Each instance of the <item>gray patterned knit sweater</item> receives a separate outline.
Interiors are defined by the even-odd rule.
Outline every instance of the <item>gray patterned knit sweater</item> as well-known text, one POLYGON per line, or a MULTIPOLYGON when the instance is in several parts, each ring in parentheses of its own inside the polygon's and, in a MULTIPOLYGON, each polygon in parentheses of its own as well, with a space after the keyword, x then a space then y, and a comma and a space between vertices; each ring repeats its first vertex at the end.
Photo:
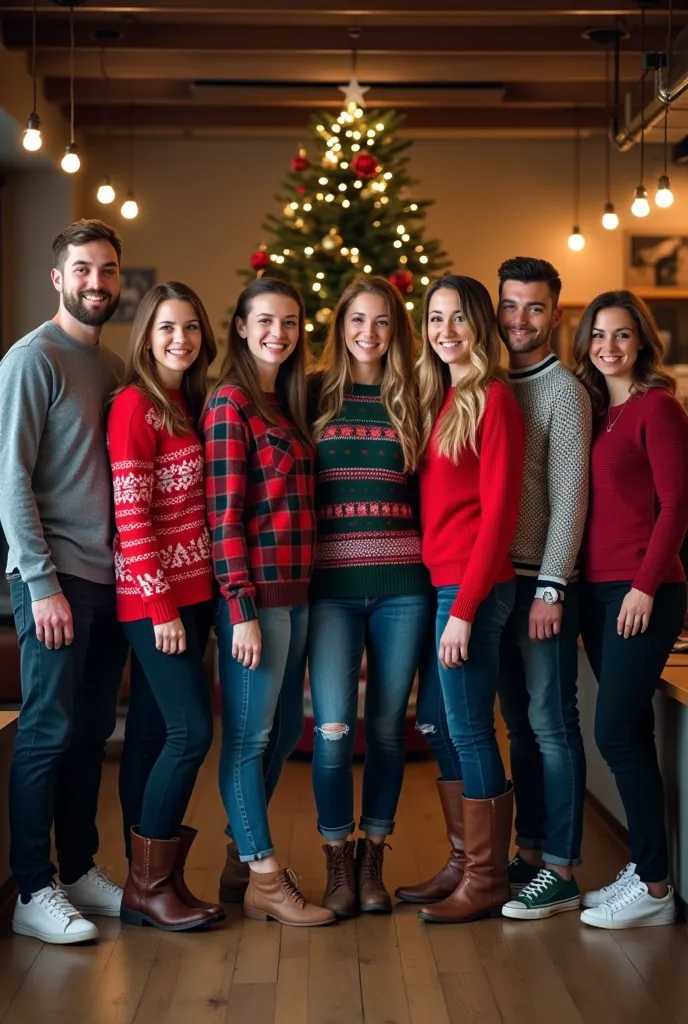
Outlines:
POLYGON ((525 469, 518 527, 511 553, 516 574, 537 577, 540 585, 552 584, 561 589, 577 576, 577 559, 585 525, 588 500, 589 458, 591 431, 591 408, 588 394, 580 382, 565 368, 553 353, 534 366, 509 372, 510 381, 525 421, 526 431, 525 469))

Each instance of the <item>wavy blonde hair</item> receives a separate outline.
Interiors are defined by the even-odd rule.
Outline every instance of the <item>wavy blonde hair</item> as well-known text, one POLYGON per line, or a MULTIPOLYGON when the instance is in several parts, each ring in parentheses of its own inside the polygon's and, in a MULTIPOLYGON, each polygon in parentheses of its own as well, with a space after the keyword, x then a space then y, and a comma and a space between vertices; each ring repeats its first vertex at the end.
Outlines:
POLYGON ((464 448, 469 447, 477 453, 477 431, 485 409, 488 385, 492 380, 505 378, 500 367, 500 339, 496 317, 489 292, 478 280, 464 276, 446 275, 431 283, 425 294, 422 325, 423 345, 418 365, 422 434, 422 450, 427 446, 451 381, 449 366, 440 359, 428 341, 428 319, 432 298, 439 289, 450 288, 457 292, 462 313, 471 336, 468 345, 470 369, 456 385, 453 399, 440 425, 437 435, 437 452, 456 462, 464 448))
POLYGON ((593 330, 598 313, 605 309, 620 308, 629 313, 637 330, 640 347, 632 372, 633 380, 631 393, 643 393, 652 388, 662 388, 676 395, 676 381, 661 366, 665 348, 652 313, 645 302, 630 290, 616 290, 597 295, 583 312, 574 337, 573 354, 576 364, 575 373, 589 392, 594 415, 603 415, 609 408, 609 394, 604 376, 592 363, 589 353, 593 330))
POLYGON ((324 349, 314 376, 317 393, 314 397, 317 410, 313 430, 315 441, 319 440, 328 423, 340 413, 346 393, 351 390, 353 384, 352 357, 346 345, 345 336, 345 318, 352 301, 362 293, 377 294, 385 300, 390 321, 391 341, 385 357, 381 390, 381 401, 398 436, 404 455, 404 467, 407 472, 414 472, 417 467, 420 450, 419 421, 419 401, 414 368, 417 345, 412 322, 399 291, 382 276, 358 277, 347 286, 339 300, 334 312, 324 349))

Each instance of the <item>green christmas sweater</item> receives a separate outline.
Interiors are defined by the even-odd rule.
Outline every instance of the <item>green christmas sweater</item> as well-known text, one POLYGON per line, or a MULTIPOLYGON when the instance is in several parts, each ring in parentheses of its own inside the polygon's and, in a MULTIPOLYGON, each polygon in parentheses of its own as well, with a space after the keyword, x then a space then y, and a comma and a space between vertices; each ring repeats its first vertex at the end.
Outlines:
POLYGON ((415 477, 405 472, 403 449, 380 398, 381 386, 354 385, 345 397, 340 414, 327 425, 317 445, 316 510, 318 527, 315 566, 311 586, 311 598, 370 597, 424 593, 429 590, 429 577, 421 559, 421 542, 418 518, 417 485, 415 477))

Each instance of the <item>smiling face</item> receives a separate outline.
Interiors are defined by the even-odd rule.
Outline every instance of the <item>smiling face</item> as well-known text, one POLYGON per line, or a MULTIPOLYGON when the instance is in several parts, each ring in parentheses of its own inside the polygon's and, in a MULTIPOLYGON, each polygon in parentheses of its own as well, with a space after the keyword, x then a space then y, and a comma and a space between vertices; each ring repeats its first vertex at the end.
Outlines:
POLYGON ((453 380, 462 374, 463 370, 468 367, 470 359, 470 346, 473 339, 473 335, 462 307, 461 299, 457 290, 449 287, 442 287, 434 292, 429 301, 427 325, 427 333, 429 344, 441 360, 450 367, 453 380))
POLYGON ((110 242, 103 240, 95 240, 82 245, 69 245, 62 267, 53 269, 52 274, 53 284, 60 294, 62 307, 79 323, 89 327, 99 327, 113 316, 118 304, 120 292, 120 270, 116 251, 110 242))
POLYGON ((588 351, 592 364, 603 374, 606 379, 631 380, 641 344, 637 326, 630 312, 620 307, 608 307, 598 312, 593 325, 588 351))
POLYGON ((151 352, 157 377, 168 388, 179 388, 184 373, 198 358, 203 339, 200 320, 194 306, 188 301, 180 299, 169 299, 159 304, 149 332, 147 346, 151 352))
POLYGON ((373 373, 382 376, 382 361, 389 349, 392 338, 391 320, 386 298, 382 295, 374 292, 362 291, 351 299, 343 318, 344 339, 347 349, 354 361, 352 371, 355 379, 361 376, 361 382, 370 380, 373 373))
POLYGON ((510 353, 519 355, 541 351, 541 358, 545 355, 549 348, 552 331, 561 322, 562 310, 556 307, 550 287, 547 282, 534 282, 524 283, 512 280, 505 280, 502 285, 501 295, 498 311, 499 330, 503 341, 510 353))
POLYGON ((256 362, 261 380, 274 384, 279 368, 293 353, 299 341, 299 309, 296 301, 288 296, 277 293, 265 293, 257 296, 253 301, 246 320, 236 317, 236 324, 239 335, 246 340, 249 352, 256 362))

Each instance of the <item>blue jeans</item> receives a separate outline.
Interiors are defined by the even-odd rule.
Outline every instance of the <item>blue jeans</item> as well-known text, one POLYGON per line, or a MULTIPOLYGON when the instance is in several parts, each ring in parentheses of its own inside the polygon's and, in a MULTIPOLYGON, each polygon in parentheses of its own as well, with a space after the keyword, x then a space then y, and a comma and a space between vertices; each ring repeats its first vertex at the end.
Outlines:
POLYGON ((56 849, 61 881, 70 885, 92 868, 99 843, 96 820, 102 763, 107 742, 115 726, 117 698, 128 647, 116 617, 114 586, 99 584, 69 575, 57 574, 73 616, 74 639, 71 645, 51 650, 37 640, 29 590, 17 575, 10 577, 11 598, 20 648, 22 702, 10 779, 9 804, 11 837, 10 864, 21 894, 28 894, 50 885, 56 871, 50 860, 51 830, 54 821, 56 849))
MULTIPOLYGON (((438 759, 443 779, 447 781, 464 778, 464 796, 471 799, 486 799, 504 794, 506 787, 506 778, 495 734, 494 707, 498 683, 501 635, 515 600, 515 580, 495 585, 478 608, 472 627, 467 661, 455 668, 445 669, 426 652, 421 679, 417 717, 418 728, 425 736, 438 759), (458 758, 450 753, 449 738, 458 758)), ((438 587, 435 646, 437 650, 459 588, 455 586, 438 587)))
POLYGON ((579 611, 578 584, 568 586, 564 604, 561 633, 546 640, 530 640, 528 631, 530 610, 537 584, 534 578, 518 577, 516 603, 502 636, 499 700, 509 735, 512 773, 515 791, 517 845, 522 848, 541 849, 545 863, 562 866, 580 865, 586 774, 585 755, 580 731, 577 698, 579 611))
POLYGON ((357 721, 359 673, 364 646, 367 652, 365 712, 366 755, 363 782, 361 829, 369 834, 386 835, 393 831, 396 809, 403 779, 405 718, 410 693, 425 636, 431 624, 431 598, 427 594, 380 597, 317 600, 312 603, 309 636, 309 673, 315 723, 313 762, 313 782, 320 833, 327 839, 344 839, 354 830, 352 761, 357 721), (341 726, 338 732, 324 729, 328 726, 341 726))
POLYGON ((222 707, 222 735, 219 774, 220 790, 231 828, 227 832, 234 837, 242 862, 263 859, 274 854, 267 814, 267 804, 277 784, 284 762, 299 741, 303 728, 303 698, 308 632, 308 605, 259 609, 258 620, 262 635, 262 652, 260 664, 256 670, 245 669, 231 654, 233 629, 230 622, 227 601, 221 599, 217 626, 222 707))

